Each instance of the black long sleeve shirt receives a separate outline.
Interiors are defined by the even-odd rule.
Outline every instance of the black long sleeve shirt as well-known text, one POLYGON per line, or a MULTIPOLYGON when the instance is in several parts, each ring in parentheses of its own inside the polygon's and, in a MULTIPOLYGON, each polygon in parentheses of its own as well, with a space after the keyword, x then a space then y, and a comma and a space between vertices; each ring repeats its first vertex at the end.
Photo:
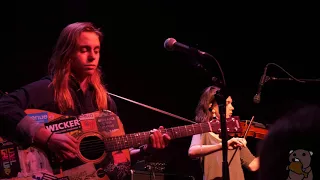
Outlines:
MULTIPOLYGON (((58 107, 54 102, 54 93, 53 86, 48 86, 52 81, 51 77, 47 76, 39 80, 24 86, 7 95, 3 95, 0 100, 0 135, 11 138, 18 138, 15 134, 18 125, 25 116, 27 115, 24 111, 31 108, 44 110, 56 113, 61 114, 58 107)), ((76 116, 78 115, 96 111, 98 110, 95 102, 93 89, 89 88, 85 95, 81 90, 79 84, 75 80, 71 78, 70 83, 70 90, 76 106, 75 110, 68 110, 64 115, 76 116)), ((110 96, 108 96, 108 109, 117 114, 117 110, 116 105, 110 96)), ((26 132, 17 132, 23 135, 31 136, 26 132)))

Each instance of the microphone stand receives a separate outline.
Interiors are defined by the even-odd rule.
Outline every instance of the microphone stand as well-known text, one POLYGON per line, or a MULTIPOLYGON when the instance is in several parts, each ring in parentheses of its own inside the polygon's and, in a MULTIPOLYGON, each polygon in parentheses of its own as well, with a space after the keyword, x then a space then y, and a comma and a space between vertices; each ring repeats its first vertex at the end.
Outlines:
POLYGON ((228 155, 227 138, 228 138, 226 130, 226 93, 227 95, 225 87, 223 87, 218 91, 217 91, 215 95, 214 95, 219 107, 220 120, 221 130, 222 148, 223 161, 222 162, 222 174, 223 180, 230 180, 229 173, 228 158, 227 160, 228 155))
MULTIPOLYGON (((206 52, 201 51, 195 48, 194 48, 178 43, 181 44, 176 46, 180 48, 180 50, 188 51, 192 57, 200 56, 201 57, 207 57, 214 60, 217 64, 221 74, 222 82, 222 86, 220 86, 220 90, 217 91, 215 95, 219 108, 220 118, 222 145, 223 154, 222 171, 223 176, 222 179, 224 180, 228 180, 230 179, 229 174, 229 170, 227 158, 228 152, 227 141, 227 137, 226 116, 226 96, 227 98, 226 84, 224 74, 220 65, 220 64, 216 58, 210 54, 206 52)), ((199 63, 197 63, 197 66, 203 68, 203 66, 199 63)), ((165 48, 167 49, 166 44, 167 40, 165 43, 165 48)), ((213 77, 212 79, 214 81, 215 81, 213 77)), ((205 72, 207 72, 205 68, 205 72)))
MULTIPOLYGON (((214 95, 216 100, 219 107, 221 135, 222 145, 222 160, 223 158, 222 165, 222 179, 225 180, 230 180, 229 168, 228 159, 228 148, 227 143, 228 137, 227 133, 226 116, 226 100, 229 94, 228 95, 229 92, 226 87, 226 84, 223 71, 218 61, 215 57, 208 53, 200 51, 203 53, 199 54, 203 57, 208 57, 214 59, 217 64, 222 76, 222 82, 217 79, 218 78, 214 77, 213 76, 211 80, 215 83, 214 84, 220 88, 214 95)), ((197 63, 197 67, 203 68, 206 73, 207 71, 198 61, 197 63)))

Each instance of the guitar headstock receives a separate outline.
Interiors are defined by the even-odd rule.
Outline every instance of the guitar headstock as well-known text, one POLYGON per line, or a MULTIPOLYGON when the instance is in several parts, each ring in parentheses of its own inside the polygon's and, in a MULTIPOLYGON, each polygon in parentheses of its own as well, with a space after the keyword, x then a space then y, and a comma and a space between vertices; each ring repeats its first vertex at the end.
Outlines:
MULTIPOLYGON (((242 128, 240 124, 240 117, 238 116, 232 116, 234 117, 227 118, 226 121, 227 133, 240 133, 242 132, 242 128)), ((215 120, 211 120, 210 123, 213 132, 214 132, 218 134, 222 133, 221 132, 221 124, 219 119, 213 119, 215 120)))

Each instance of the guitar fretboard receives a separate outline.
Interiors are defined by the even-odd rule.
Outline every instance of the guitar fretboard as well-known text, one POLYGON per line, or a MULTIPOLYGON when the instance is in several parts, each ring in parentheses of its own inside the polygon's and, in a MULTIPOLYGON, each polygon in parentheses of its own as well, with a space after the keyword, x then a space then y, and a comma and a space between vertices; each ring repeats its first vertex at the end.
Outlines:
MULTIPOLYGON (((146 131, 144 132, 134 133, 121 136, 117 136, 108 138, 106 140, 106 150, 109 151, 113 151, 135 147, 141 146, 141 145, 149 143, 149 141, 150 131, 146 131)), ((198 124, 194 124, 169 128, 162 130, 162 133, 166 133, 173 139, 190 136, 192 135, 205 133, 211 131, 210 127, 208 123, 196 123, 198 124)), ((217 133, 218 131, 218 126, 214 126, 212 122, 211 123, 212 131, 217 133)))

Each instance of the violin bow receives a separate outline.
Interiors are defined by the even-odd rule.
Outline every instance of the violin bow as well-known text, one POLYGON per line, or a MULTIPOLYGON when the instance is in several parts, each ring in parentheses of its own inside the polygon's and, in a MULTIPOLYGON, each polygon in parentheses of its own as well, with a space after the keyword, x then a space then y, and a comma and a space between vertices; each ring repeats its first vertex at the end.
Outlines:
POLYGON ((248 126, 246 129, 245 133, 243 138, 246 139, 247 135, 247 133, 248 133, 254 118, 254 117, 253 115, 248 126))
MULTIPOLYGON (((246 139, 247 135, 247 133, 248 133, 254 118, 254 117, 253 115, 250 121, 248 126, 247 127, 243 138, 246 139)), ((236 153, 239 148, 240 147, 237 147, 231 158, 229 163, 228 164, 230 165, 236 153)))

